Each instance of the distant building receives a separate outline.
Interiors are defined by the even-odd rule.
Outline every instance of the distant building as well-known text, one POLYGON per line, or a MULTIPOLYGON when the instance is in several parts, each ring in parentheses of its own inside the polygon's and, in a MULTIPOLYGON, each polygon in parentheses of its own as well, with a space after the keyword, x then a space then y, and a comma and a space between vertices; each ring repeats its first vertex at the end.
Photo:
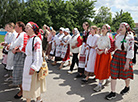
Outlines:
POLYGON ((138 23, 135 23, 135 28, 132 29, 134 30, 137 35, 138 33, 138 23))

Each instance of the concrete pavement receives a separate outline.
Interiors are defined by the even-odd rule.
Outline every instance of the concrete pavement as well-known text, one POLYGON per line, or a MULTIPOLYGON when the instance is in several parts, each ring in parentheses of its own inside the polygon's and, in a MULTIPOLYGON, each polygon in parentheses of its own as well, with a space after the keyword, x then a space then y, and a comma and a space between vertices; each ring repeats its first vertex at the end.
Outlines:
MULTIPOLYGON (((95 81, 91 79, 89 81, 87 84, 82 84, 81 79, 79 79, 73 78, 76 76, 77 72, 77 70, 75 70, 73 74, 67 74, 69 67, 64 67, 64 68, 60 70, 58 69, 59 65, 59 64, 56 66, 51 66, 51 62, 48 63, 49 69, 49 74, 46 79, 47 83, 47 89, 46 93, 43 93, 42 96, 43 102, 110 102, 109 101, 103 98, 107 95, 110 91, 110 83, 109 86, 104 86, 104 88, 102 91, 98 92, 94 92, 93 89, 96 85, 98 82, 98 80, 95 81)), ((123 96, 119 94, 122 89, 124 88, 124 84, 125 84, 123 80, 118 80, 116 89, 117 91, 117 98, 113 100, 110 101, 111 102, 137 102, 138 100, 138 77, 138 64, 137 64, 135 65, 134 66, 134 80, 131 81, 130 88, 130 92, 127 94, 123 96)), ((4 82, 5 78, 2 76, 7 73, 4 69, 2 64, 0 64, 0 102, 25 102, 24 99, 22 99, 18 100, 13 98, 15 94, 19 91, 18 88, 10 88, 8 85, 10 84, 4 82)), ((2 57, 3 56, 0 56, 1 59, 2 57)), ((34 102, 33 100, 32 102, 34 102)), ((1 55, 1 52, 0 54, 1 55)))

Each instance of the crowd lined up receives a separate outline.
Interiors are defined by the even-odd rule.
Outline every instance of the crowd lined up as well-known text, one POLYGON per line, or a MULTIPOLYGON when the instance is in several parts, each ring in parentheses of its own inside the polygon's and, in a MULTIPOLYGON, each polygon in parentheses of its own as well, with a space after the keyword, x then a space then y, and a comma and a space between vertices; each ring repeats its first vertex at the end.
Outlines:
POLYGON ((110 25, 106 24, 99 28, 95 25, 89 26, 88 22, 83 22, 83 34, 81 37, 78 28, 73 28, 72 33, 72 37, 70 34, 71 32, 69 28, 65 28, 61 27, 57 35, 56 32, 53 28, 46 25, 43 26, 43 30, 39 28, 37 24, 33 22, 28 22, 25 27, 25 23, 18 21, 15 26, 14 23, 10 23, 6 24, 5 29, 7 33, 5 37, 5 41, 0 44, 4 46, 3 51, 4 54, 2 63, 5 65, 5 69, 8 70, 6 75, 4 77, 10 76, 5 81, 12 80, 12 84, 8 86, 19 85, 21 91, 15 95, 14 98, 18 99, 22 97, 26 98, 26 102, 30 102, 32 98, 36 98, 37 102, 41 102, 41 92, 45 92, 46 88, 45 83, 45 79, 41 80, 37 80, 37 71, 39 71, 43 61, 42 54, 47 60, 52 60, 54 57, 54 61, 52 64, 54 67, 57 63, 57 61, 61 61, 59 68, 60 69, 62 68, 65 62, 68 62, 68 66, 71 66, 68 72, 69 74, 73 73, 73 70, 76 62, 78 69, 78 73, 75 78, 82 78, 82 82, 86 83, 92 75, 96 77, 94 78, 99 80, 97 85, 93 90, 97 92, 102 90, 103 82, 105 79, 108 84, 111 76, 111 91, 105 98, 109 100, 116 98, 116 83, 117 79, 123 79, 126 84, 124 88, 120 92, 122 95, 130 91, 130 79, 133 79, 133 66, 136 62, 137 41, 137 37, 135 37, 135 32, 131 30, 130 26, 126 22, 122 22, 120 25, 115 38, 112 37, 110 25), (70 54, 74 55, 71 62, 70 60, 70 54), (34 46, 34 51, 31 50, 34 46), (34 44, 32 43, 34 40, 34 44))

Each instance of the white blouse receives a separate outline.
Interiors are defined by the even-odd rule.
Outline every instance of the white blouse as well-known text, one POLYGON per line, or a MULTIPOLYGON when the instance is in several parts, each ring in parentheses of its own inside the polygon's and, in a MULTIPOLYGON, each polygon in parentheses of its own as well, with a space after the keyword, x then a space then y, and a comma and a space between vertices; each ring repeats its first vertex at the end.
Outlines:
POLYGON ((111 48, 111 44, 109 36, 109 34, 108 34, 104 36, 101 36, 98 40, 96 46, 97 44, 97 48, 102 50, 107 48, 110 49, 111 48))
MULTIPOLYGON (((128 34, 125 39, 124 46, 125 47, 124 51, 127 51, 126 59, 127 58, 133 59, 134 55, 134 36, 129 34, 128 34)), ((123 40, 125 35, 122 35, 118 34, 115 38, 115 43, 116 49, 121 50, 122 50, 121 47, 122 43, 121 43, 123 40)))

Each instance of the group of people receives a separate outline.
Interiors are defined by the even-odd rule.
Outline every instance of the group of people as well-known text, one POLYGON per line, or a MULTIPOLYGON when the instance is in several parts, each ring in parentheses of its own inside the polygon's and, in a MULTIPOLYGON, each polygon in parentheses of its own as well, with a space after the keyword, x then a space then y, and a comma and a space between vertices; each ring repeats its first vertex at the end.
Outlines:
MULTIPOLYGON (((59 32, 56 36, 55 33, 51 38, 50 43, 48 43, 48 48, 46 49, 52 49, 47 51, 49 51, 48 56, 55 57, 54 61, 51 65, 56 65, 57 61, 62 61, 60 66, 59 69, 63 68, 63 64, 67 61, 70 66, 70 68, 68 72, 69 74, 73 73, 73 71, 75 64, 76 63, 78 67, 78 73, 75 78, 82 78, 82 82, 87 83, 90 76, 95 76, 95 79, 98 79, 99 81, 98 85, 92 90, 97 91, 101 91, 103 88, 103 81, 106 80, 106 83, 109 83, 109 78, 111 78, 111 91, 105 98, 109 100, 115 98, 116 96, 116 89, 115 91, 116 84, 116 80, 118 79, 122 79, 124 80, 126 84, 124 88, 120 93, 123 95, 123 94, 127 93, 130 89, 130 79, 133 79, 133 66, 136 62, 136 57, 134 59, 134 56, 136 56, 136 53, 134 55, 134 33, 131 29, 127 22, 123 22, 121 23, 118 30, 118 34, 116 34, 114 40, 111 33, 111 29, 110 25, 107 24, 103 25, 101 29, 96 26, 89 26, 88 22, 83 22, 83 27, 84 31, 82 37, 81 37, 78 29, 74 28, 72 31, 73 36, 70 36, 70 32, 69 28, 62 28, 62 26, 59 30, 59 32), (73 56, 71 66, 70 63, 70 52, 71 52, 73 56)), ((138 43, 136 40, 135 43, 138 43)))
POLYGON ((94 25, 90 27, 87 21, 83 23, 83 27, 84 31, 81 37, 78 28, 73 28, 72 32, 72 36, 70 35, 71 31, 67 28, 60 27, 58 35, 53 28, 46 25, 43 26, 43 30, 39 29, 38 25, 33 22, 28 22, 25 27, 24 22, 17 22, 14 31, 14 27, 10 23, 6 25, 5 29, 7 33, 5 37, 5 42, 1 43, 4 47, 4 51, 8 51, 8 54, 5 54, 2 62, 6 67, 7 70, 14 70, 9 74, 12 79, 14 85, 20 85, 20 92, 15 95, 15 98, 21 98, 22 96, 26 98, 27 102, 30 102, 32 98, 37 98, 37 102, 40 102, 41 98, 40 97, 42 92, 45 92, 45 80, 37 80, 37 72, 40 68, 42 64, 42 52, 45 59, 50 60, 54 58, 53 66, 57 64, 57 61, 61 61, 59 68, 60 70, 66 61, 70 67, 68 72, 69 74, 73 73, 73 70, 76 62, 78 69, 78 73, 75 78, 82 78, 82 82, 87 83, 90 76, 95 76, 95 79, 98 79, 99 81, 98 85, 92 90, 96 91, 100 91, 104 88, 102 87, 104 79, 108 84, 109 80, 108 80, 111 76, 111 92, 104 98, 110 100, 116 97, 116 92, 115 88, 117 79, 123 79, 126 84, 124 89, 119 93, 123 94, 127 93, 130 89, 130 79, 133 79, 133 63, 136 64, 136 49, 134 52, 134 43, 138 43, 136 40, 134 41, 134 34, 127 22, 122 22, 119 27, 119 33, 113 38, 111 33, 111 27, 107 24, 103 25, 101 29, 94 25), (72 56, 72 62, 70 62, 70 54, 74 55, 72 56), (33 45, 34 47, 34 53, 32 50, 33 45), (33 36, 37 36, 35 40, 33 36), (34 45, 33 44, 33 39, 34 41, 34 45), (13 62, 10 60, 13 59, 13 62), (13 37, 12 39, 9 37, 13 37), (7 58, 7 63, 6 61, 7 58))
POLYGON ((31 99, 35 98, 36 100, 36 102, 42 102, 41 96, 41 92, 42 93, 46 91, 46 81, 45 79, 41 80, 38 80, 38 73, 42 65, 43 60, 42 53, 42 39, 41 35, 39 31, 39 28, 37 24, 33 22, 29 22, 25 25, 23 22, 19 21, 15 23, 17 24, 11 23, 6 24, 5 29, 7 32, 7 34, 5 36, 5 41, 0 44, 3 46, 4 46, 3 51, 4 55, 2 63, 4 64, 6 71, 7 69, 8 76, 6 73, 5 77, 7 77, 9 76, 8 80, 4 80, 7 81, 12 81, 12 84, 8 85, 11 86, 19 86, 20 90, 14 97, 15 99, 19 99, 23 96, 26 100, 26 102, 31 102, 31 99), (34 49, 34 50, 31 49, 35 48, 34 49))

